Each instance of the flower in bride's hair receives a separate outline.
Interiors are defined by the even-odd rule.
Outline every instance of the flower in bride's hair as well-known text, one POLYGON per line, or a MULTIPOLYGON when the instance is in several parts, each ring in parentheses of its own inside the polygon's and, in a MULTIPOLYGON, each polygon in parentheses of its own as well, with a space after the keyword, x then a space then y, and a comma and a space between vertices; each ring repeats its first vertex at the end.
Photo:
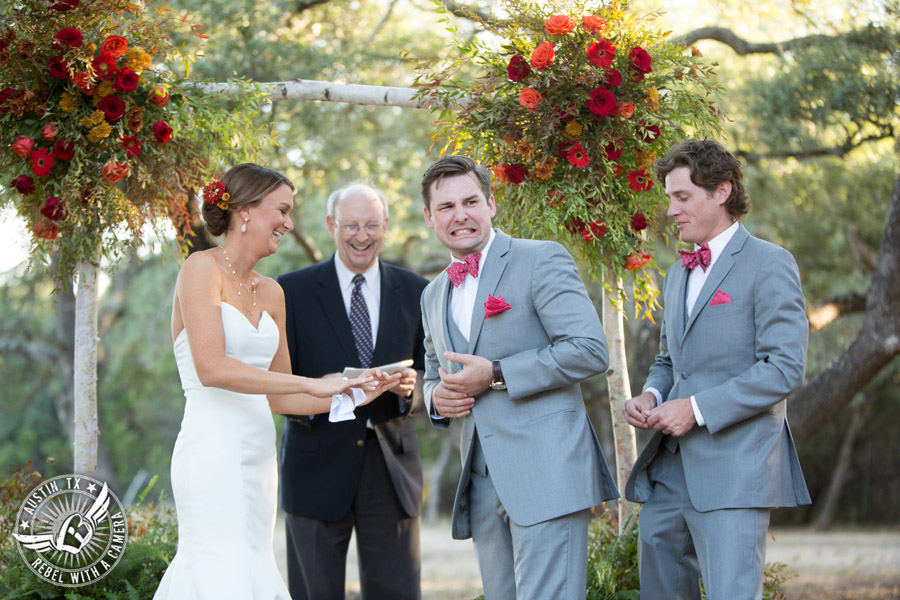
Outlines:
POLYGON ((216 205, 223 210, 229 210, 228 200, 230 200, 230 195, 221 181, 214 180, 204 187, 202 196, 205 202, 216 205))

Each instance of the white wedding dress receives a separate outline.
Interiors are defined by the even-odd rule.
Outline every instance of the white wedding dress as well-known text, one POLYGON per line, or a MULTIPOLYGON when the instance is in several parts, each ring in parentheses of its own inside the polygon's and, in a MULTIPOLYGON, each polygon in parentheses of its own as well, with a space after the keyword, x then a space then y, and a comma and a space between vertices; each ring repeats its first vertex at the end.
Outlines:
MULTIPOLYGON (((171 472, 179 535, 177 553, 162 580, 153 600, 290 600, 290 595, 277 568, 273 551, 273 539, 277 502, 277 462, 273 418, 265 396, 239 393, 203 386, 198 378, 191 355, 186 332, 182 331, 174 342, 174 352, 186 400, 182 425, 174 447, 171 472)), ((267 371, 278 347, 280 331, 271 316, 263 312, 257 329, 236 307, 221 302, 226 356, 267 371)))

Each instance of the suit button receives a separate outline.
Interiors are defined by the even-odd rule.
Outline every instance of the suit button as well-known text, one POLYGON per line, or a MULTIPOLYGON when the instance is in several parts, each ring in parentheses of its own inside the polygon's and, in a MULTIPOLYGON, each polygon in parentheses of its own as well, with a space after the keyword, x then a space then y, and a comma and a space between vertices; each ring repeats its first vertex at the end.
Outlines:
POLYGON ((685 380, 688 378, 688 374, 684 372, 681 372, 681 377, 684 381, 685 380))
POLYGON ((358 440, 356 444, 360 447, 363 447, 365 443, 364 440, 360 439, 362 440, 358 440))

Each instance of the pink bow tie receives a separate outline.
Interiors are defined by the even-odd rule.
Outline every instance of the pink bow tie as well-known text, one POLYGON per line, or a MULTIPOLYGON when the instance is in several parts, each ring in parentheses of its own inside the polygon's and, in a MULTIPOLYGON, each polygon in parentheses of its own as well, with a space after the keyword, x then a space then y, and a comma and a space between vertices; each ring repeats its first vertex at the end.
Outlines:
POLYGON ((464 262, 454 262, 446 269, 449 275, 451 281, 455 287, 461 285, 468 273, 474 278, 478 278, 479 262, 482 255, 479 253, 474 255, 467 255, 464 262))
POLYGON ((704 272, 705 272, 711 261, 711 252, 707 244, 703 244, 697 251, 686 251, 680 250, 681 258, 681 266, 688 269, 693 269, 700 266, 704 272))

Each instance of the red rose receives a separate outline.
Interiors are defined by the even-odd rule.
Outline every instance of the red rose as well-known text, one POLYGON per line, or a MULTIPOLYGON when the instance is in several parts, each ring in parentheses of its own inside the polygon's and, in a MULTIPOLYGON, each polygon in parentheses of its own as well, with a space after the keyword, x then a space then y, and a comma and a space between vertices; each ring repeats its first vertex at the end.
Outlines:
POLYGON ((623 149, 617 140, 613 140, 605 144, 603 148, 605 155, 606 159, 610 161, 615 161, 621 156, 623 149))
POLYGON ((631 220, 631 225, 632 229, 636 231, 640 231, 647 228, 648 223, 644 214, 642 213, 635 213, 631 220))
POLYGON ((142 142, 138 140, 137 136, 131 135, 133 136, 124 136, 121 140, 121 145, 127 156, 140 156, 142 149, 142 142))
POLYGON ((584 168, 589 164, 590 160, 585 148, 578 142, 575 142, 569 150, 566 156, 569 163, 577 168, 584 168))
POLYGON ((587 15, 589 16, 583 16, 582 21, 582 27, 587 31, 591 33, 600 33, 607 26, 607 21, 599 16, 587 15))
POLYGON ((58 197, 50 197, 45 202, 44 206, 40 209, 40 213, 47 218, 53 221, 59 221, 65 214, 64 208, 58 197))
POLYGON ((130 174, 130 168, 128 163, 120 162, 115 159, 112 159, 106 163, 101 170, 102 175, 102 179, 105 183, 116 184, 126 177, 130 174))
POLYGON ((526 178, 527 172, 523 164, 519 163, 507 164, 503 166, 503 171, 507 180, 512 183, 518 185, 522 183, 526 178))
POLYGON ((661 133, 659 125, 648 125, 644 122, 640 120, 639 124, 638 133, 646 144, 652 143, 661 133))
POLYGON ((152 130, 158 142, 165 143, 169 141, 172 133, 172 128, 164 121, 160 120, 153 123, 152 130))
POLYGON ((530 74, 531 68, 529 64, 521 56, 517 55, 512 57, 509 61, 507 68, 509 79, 514 82, 519 82, 530 74))
POLYGON ((555 53, 552 44, 548 42, 541 42, 532 53, 530 64, 534 69, 543 69, 547 68, 552 64, 555 57, 555 53))
POLYGON ((139 75, 130 69, 124 68, 116 73, 115 80, 113 85, 116 90, 124 92, 129 92, 134 90, 138 87, 139 75))
POLYGON ((79 6, 80 0, 50 0, 50 4, 49 8, 59 11, 66 11, 75 9, 79 6))
POLYGON ((74 145, 71 141, 59 140, 53 147, 53 154, 56 159, 69 161, 74 155, 74 145))
POLYGON ((581 232, 585 225, 583 221, 576 217, 572 217, 564 224, 567 230, 574 234, 581 232))
POLYGON ((527 86, 520 92, 519 101, 522 106, 530 110, 536 109, 542 100, 541 94, 536 90, 527 86))
POLYGON ((118 70, 118 65, 116 61, 116 57, 108 52, 101 52, 99 56, 95 57, 92 61, 92 65, 96 74, 99 79, 112 79, 118 70))
POLYGON ((545 21, 544 27, 547 35, 565 35, 576 27, 576 22, 570 17, 566 15, 553 15, 545 21))
POLYGON ((82 90, 85 94, 90 96, 93 92, 93 88, 91 84, 91 74, 84 72, 79 72, 71 76, 71 80, 75 86, 82 90))
POLYGON ((32 165, 32 172, 38 177, 44 177, 50 174, 51 169, 54 164, 54 157, 50 150, 45 148, 35 150, 31 153, 30 158, 32 165))
POLYGON ((54 123, 51 122, 44 125, 42 132, 43 137, 49 141, 55 141, 57 137, 58 133, 58 126, 54 123))
POLYGON ((126 108, 124 101, 117 97, 112 95, 103 97, 98 103, 97 108, 105 113, 106 119, 110 122, 116 122, 124 115, 126 108))
POLYGON ((607 228, 601 219, 595 221, 585 225, 581 233, 584 241, 588 243, 601 237, 605 234, 607 228))
POLYGON ((610 68, 606 73, 606 82, 608 86, 614 88, 619 86, 622 81, 622 77, 620 72, 616 69, 610 68))
POLYGON ((34 183, 31 177, 27 175, 20 175, 10 182, 10 186, 15 188, 20 193, 24 195, 29 195, 35 191, 34 183))
POLYGON ((126 53, 128 46, 127 39, 121 36, 115 35, 108 35, 102 43, 100 49, 101 54, 106 53, 110 54, 113 58, 118 58, 126 53))
POLYGON ((51 76, 58 79, 68 79, 69 76, 68 71, 68 65, 61 55, 59 55, 51 58, 48 62, 48 71, 51 76))
POLYGON ((598 87, 590 92, 590 99, 584 103, 598 121, 604 116, 615 114, 617 105, 615 96, 612 92, 602 87, 598 87))
POLYGON ((642 253, 636 254, 629 253, 625 258, 625 269, 628 271, 634 271, 642 268, 650 262, 651 258, 650 254, 642 253))
POLYGON ((67 27, 60 30, 54 37, 58 42, 54 43, 54 48, 58 50, 64 50, 67 48, 77 48, 83 46, 83 36, 79 29, 71 27, 67 27))
POLYGON ((48 240, 55 240, 58 236, 58 227, 52 222, 41 220, 35 225, 34 232, 35 237, 48 240))
POLYGON ((651 56, 640 46, 633 48, 629 54, 629 61, 632 71, 632 76, 635 80, 639 81, 643 79, 644 75, 651 72, 651 56))
POLYGON ((637 170, 629 170, 628 175, 629 186, 633 191, 642 192, 650 190, 653 187, 654 183, 652 179, 647 172, 645 168, 641 168, 637 170))
POLYGON ((153 89, 150 93, 149 100, 151 103, 161 107, 165 106, 169 100, 170 95, 168 91, 161 86, 157 85, 153 89))
POLYGON ((627 119, 631 118, 633 115, 635 107, 632 102, 623 102, 618 106, 617 111, 617 115, 627 119))
POLYGON ((609 40, 600 40, 590 44, 586 50, 589 62, 595 66, 606 69, 610 67, 615 59, 616 52, 616 48, 609 40))
POLYGON ((24 135, 20 135, 15 140, 11 146, 11 149, 18 155, 23 158, 29 158, 34 148, 35 144, 34 140, 24 135))

